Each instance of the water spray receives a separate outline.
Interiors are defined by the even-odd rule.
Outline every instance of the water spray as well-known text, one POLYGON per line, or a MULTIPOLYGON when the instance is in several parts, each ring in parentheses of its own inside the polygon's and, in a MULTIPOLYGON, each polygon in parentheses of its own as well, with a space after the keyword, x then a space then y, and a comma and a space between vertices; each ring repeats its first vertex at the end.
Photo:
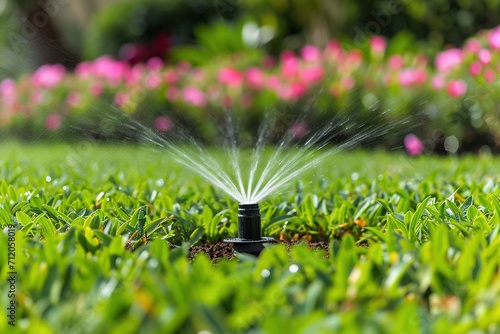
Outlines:
POLYGON ((262 237, 261 232, 261 217, 258 203, 246 204, 240 203, 238 209, 238 237, 226 239, 223 242, 232 243, 236 252, 252 254, 253 255, 258 256, 263 249, 265 243, 271 243, 275 242, 274 238, 268 237, 262 237))

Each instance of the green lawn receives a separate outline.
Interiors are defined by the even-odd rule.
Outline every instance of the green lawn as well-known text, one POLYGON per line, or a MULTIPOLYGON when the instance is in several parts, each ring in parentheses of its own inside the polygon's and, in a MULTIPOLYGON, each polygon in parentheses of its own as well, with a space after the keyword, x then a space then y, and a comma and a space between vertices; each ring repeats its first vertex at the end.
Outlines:
POLYGON ((189 245, 218 241, 237 234, 237 203, 176 163, 172 155, 149 147, 99 146, 93 143, 26 145, 7 142, 0 144, 0 269, 1 275, 0 298, 3 311, 0 332, 57 333, 276 333, 280 332, 299 333, 496 333, 500 331, 500 239, 499 158, 486 156, 410 158, 401 153, 357 151, 332 154, 322 164, 261 203, 264 235, 287 239, 322 240, 330 242, 330 258, 303 245, 295 246, 288 254, 283 245, 275 245, 265 250, 258 259, 245 256, 212 264, 206 255, 200 253, 192 263, 186 258, 189 245), (16 300, 16 328, 8 325, 11 300, 16 300), (9 255, 15 230, 15 259, 9 261, 9 255), (16 272, 14 299, 8 279, 16 272), (170 250, 167 241, 184 247, 170 250))

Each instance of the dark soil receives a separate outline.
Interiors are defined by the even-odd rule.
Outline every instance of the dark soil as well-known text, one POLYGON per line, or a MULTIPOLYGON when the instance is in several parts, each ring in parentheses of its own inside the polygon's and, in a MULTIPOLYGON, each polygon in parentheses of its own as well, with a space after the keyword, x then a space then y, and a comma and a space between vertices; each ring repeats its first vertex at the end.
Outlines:
MULTIPOLYGON (((230 259, 234 257, 234 252, 233 245, 228 243, 221 242, 216 244, 204 244, 200 246, 194 246, 190 249, 190 253, 189 258, 192 259, 194 258, 196 254, 202 252, 208 255, 212 261, 215 261, 226 258, 226 259, 230 259)), ((319 242, 308 242, 307 244, 310 249, 315 250, 325 250, 326 252, 325 258, 329 258, 329 246, 327 242, 321 241, 319 242)), ((293 241, 291 242, 278 242, 281 244, 285 244, 288 251, 289 251, 291 247, 300 243, 299 241, 293 241)))

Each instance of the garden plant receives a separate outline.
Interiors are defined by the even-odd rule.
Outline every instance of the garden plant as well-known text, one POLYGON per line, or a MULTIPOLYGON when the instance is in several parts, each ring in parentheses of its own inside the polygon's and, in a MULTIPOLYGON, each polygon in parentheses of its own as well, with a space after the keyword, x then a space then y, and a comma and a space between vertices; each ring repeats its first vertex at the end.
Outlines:
MULTIPOLYGON (((29 48, 37 39, 53 37, 55 50, 66 57, 62 63, 46 62, 16 76, 10 51, 0 46, 0 304, 3 311, 0 333, 364 333, 500 333, 500 177, 498 173, 500 145, 500 25, 492 10, 498 0, 479 4, 468 1, 353 1, 339 6, 339 13, 366 7, 375 19, 362 26, 362 16, 350 15, 344 20, 323 1, 312 0, 306 7, 302 0, 276 1, 127 1, 99 12, 82 40, 81 59, 70 57, 52 28, 61 18, 54 14, 23 47, 29 48), (330 32, 350 28, 357 34, 352 38, 330 32), (463 26, 458 34, 450 30, 450 21, 463 26), (438 13, 450 12, 441 23, 438 13), (416 40, 428 36, 427 44, 416 40)), ((26 13, 16 29, 22 32, 50 7, 78 6, 69 2, 0 1, 0 24, 6 20, 5 13, 26 13)), ((0 44, 13 39, 17 30, 0 32, 0 44)))

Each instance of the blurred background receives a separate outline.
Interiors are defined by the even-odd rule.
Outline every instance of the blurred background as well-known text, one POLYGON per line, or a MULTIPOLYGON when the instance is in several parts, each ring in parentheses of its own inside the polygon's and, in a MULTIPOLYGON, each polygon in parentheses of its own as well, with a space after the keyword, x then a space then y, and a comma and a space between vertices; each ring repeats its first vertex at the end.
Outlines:
POLYGON ((123 117, 131 117, 157 130, 161 135, 173 137, 174 124, 181 123, 205 142, 216 142, 217 125, 207 125, 206 120, 224 118, 224 110, 233 110, 242 119, 241 132, 249 144, 266 113, 274 110, 288 120, 287 127, 299 140, 319 124, 332 119, 347 125, 336 140, 350 138, 376 125, 378 130, 353 144, 364 146, 405 147, 411 153, 498 152, 500 145, 500 131, 497 76, 500 44, 497 27, 500 23, 500 0, 445 0, 435 1, 389 0, 356 1, 338 0, 140 0, 117 1, 109 0, 0 0, 0 97, 2 137, 16 137, 24 140, 93 138, 99 140, 138 140, 118 126, 123 117))

